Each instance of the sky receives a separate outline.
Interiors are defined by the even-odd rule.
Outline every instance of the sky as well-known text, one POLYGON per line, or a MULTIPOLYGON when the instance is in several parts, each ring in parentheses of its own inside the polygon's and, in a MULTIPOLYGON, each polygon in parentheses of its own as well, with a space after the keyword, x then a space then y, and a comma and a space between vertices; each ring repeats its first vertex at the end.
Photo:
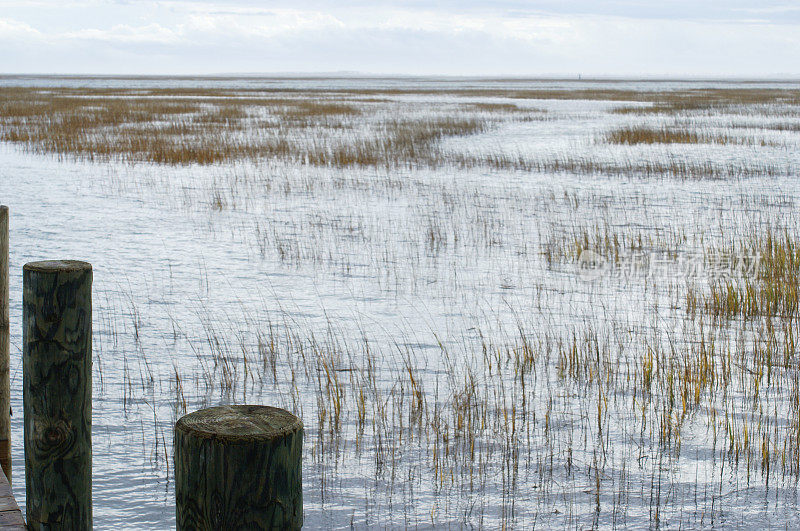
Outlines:
POLYGON ((381 0, 298 0, 288 1, 214 0, 202 1, 0 0, 0 73, 145 74, 332 73, 492 76, 582 76, 800 77, 800 0, 496 0, 385 1, 381 0))

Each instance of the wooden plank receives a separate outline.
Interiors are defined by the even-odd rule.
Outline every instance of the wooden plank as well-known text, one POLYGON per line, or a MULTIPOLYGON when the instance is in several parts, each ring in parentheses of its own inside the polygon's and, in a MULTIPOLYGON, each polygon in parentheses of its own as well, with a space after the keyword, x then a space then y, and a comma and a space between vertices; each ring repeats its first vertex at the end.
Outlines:
POLYGON ((0 497, 0 512, 4 511, 15 510, 20 510, 15 500, 11 495, 6 497, 0 497))
POLYGON ((0 525, 7 526, 12 526, 17 525, 24 528, 24 521, 22 518, 21 512, 18 510, 13 510, 11 511, 0 511, 0 525))
POLYGON ((26 529, 25 522, 18 505, 11 492, 11 488, 5 475, 0 470, 0 530, 13 530, 18 531, 26 529))

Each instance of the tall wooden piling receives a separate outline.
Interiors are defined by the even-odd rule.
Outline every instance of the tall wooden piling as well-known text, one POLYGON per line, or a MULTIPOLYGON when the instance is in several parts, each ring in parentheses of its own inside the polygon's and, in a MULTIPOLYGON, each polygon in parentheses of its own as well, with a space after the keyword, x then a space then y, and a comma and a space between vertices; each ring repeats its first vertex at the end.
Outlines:
POLYGON ((301 462, 303 426, 299 418, 285 410, 267 406, 221 406, 201 410, 182 417, 175 425, 174 455, 176 490, 177 530, 260 529, 300 529, 303 523, 301 462))
POLYGON ((26 264, 23 269, 23 370, 24 438, 26 485, 26 503, 28 526, 33 529, 54 529, 87 530, 92 528, 91 481, 91 390, 92 314, 91 297, 92 269, 89 263, 75 261, 46 261, 26 264))
POLYGON ((10 431, 10 336, 9 303, 9 212, 8 206, 0 206, 0 466, 9 482, 12 478, 10 431))

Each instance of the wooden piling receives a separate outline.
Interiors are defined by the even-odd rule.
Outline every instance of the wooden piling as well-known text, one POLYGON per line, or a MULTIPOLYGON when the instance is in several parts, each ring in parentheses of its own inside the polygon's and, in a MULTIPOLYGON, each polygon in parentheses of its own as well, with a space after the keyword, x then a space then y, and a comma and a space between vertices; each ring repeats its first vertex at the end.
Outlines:
POLYGON ((176 423, 174 445, 177 530, 257 529, 300 529, 303 523, 301 462, 303 426, 299 418, 285 410, 267 406, 243 406, 212 407, 186 415, 176 423))
POLYGON ((10 336, 9 303, 9 212, 8 206, 0 206, 0 466, 10 483, 12 476, 11 447, 10 440, 10 415, 11 411, 10 398, 10 336))
POLYGON ((92 322, 91 297, 92 269, 90 263, 74 261, 46 261, 26 264, 23 269, 23 370, 24 438, 26 485, 26 515, 30 529, 54 529, 87 530, 92 528, 91 481, 91 384, 92 322))

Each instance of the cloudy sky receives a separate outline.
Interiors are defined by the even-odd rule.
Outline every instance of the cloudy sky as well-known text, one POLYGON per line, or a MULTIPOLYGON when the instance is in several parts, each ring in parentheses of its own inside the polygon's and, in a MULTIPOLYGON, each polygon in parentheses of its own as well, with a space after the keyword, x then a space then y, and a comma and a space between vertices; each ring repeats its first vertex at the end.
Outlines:
POLYGON ((800 75, 800 0, 430 0, 298 0, 288 1, 214 0, 204 1, 0 0, 0 73, 191 74, 355 71, 378 74, 506 75, 636 75, 745 76, 800 75))

